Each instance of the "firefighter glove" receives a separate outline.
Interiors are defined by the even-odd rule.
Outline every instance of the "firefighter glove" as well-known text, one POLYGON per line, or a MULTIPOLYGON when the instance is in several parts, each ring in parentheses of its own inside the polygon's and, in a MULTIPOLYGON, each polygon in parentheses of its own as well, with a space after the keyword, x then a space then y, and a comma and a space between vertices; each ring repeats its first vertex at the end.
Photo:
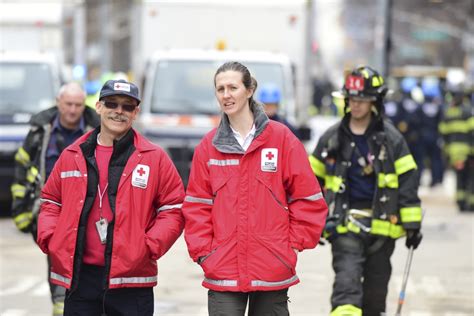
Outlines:
POLYGON ((408 248, 413 247, 415 250, 421 242, 423 236, 419 229, 407 229, 406 234, 406 247, 408 248))
POLYGON ((324 231, 323 234, 323 236, 327 241, 331 242, 336 238, 338 234, 337 229, 337 220, 335 217, 331 216, 327 218, 324 231))
POLYGON ((26 233, 30 232, 31 231, 32 223, 32 212, 24 212, 14 216, 14 220, 15 224, 20 231, 26 233))

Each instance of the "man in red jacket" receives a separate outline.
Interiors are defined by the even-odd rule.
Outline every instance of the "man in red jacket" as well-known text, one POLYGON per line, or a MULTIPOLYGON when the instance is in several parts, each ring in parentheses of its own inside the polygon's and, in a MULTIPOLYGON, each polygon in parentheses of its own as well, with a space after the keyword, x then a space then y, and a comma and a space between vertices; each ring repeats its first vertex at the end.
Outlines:
POLYGON ((84 135, 63 151, 42 191, 38 230, 38 245, 51 259, 50 279, 54 283, 67 288, 64 315, 153 315, 153 288, 157 283, 157 259, 163 256, 181 234, 184 224, 181 208, 184 197, 184 189, 180 178, 172 162, 162 149, 152 144, 132 128, 132 123, 138 113, 140 100, 138 89, 134 84, 121 80, 109 80, 103 86, 96 108, 101 120, 100 127, 84 135))

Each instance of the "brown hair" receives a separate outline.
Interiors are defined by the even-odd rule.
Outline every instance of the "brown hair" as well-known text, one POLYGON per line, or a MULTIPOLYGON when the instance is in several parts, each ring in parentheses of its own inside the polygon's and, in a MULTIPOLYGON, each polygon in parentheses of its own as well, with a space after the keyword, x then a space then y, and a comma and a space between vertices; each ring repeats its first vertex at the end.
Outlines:
MULTIPOLYGON (((220 66, 217 70, 214 76, 214 87, 216 84, 216 78, 219 73, 229 71, 233 71, 240 72, 242 76, 242 82, 246 89, 252 89, 254 94, 256 90, 258 85, 258 84, 256 79, 251 76, 250 72, 247 67, 239 62, 235 61, 230 61, 232 62, 227 62, 220 66)), ((253 99, 253 93, 249 100, 249 104, 252 108, 255 102, 253 99)))

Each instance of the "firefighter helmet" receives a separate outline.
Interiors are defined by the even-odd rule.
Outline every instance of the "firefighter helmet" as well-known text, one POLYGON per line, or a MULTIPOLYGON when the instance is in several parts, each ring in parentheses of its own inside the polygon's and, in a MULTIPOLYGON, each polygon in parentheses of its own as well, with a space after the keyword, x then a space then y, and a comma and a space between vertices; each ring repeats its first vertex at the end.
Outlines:
POLYGON ((377 112, 380 113, 383 111, 383 100, 388 90, 383 78, 379 73, 372 68, 367 66, 360 66, 352 71, 345 79, 345 82, 342 91, 345 98, 346 107, 348 107, 348 99, 351 97, 369 98, 374 102, 377 112))

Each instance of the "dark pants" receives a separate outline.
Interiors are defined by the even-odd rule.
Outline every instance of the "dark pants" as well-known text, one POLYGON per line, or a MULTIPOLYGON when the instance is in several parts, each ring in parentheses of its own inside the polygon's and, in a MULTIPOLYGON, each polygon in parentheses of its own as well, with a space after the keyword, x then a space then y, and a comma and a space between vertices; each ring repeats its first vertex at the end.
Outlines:
POLYGON ((154 303, 153 288, 133 288, 111 289, 104 291, 102 285, 104 274, 104 268, 102 267, 87 265, 83 265, 81 272, 77 289, 71 292, 67 290, 64 311, 64 316, 98 316, 102 315, 113 316, 152 316, 154 312, 154 303))
POLYGON ((221 292, 210 290, 208 292, 208 308, 210 316, 244 316, 247 305, 247 300, 249 303, 249 309, 248 316, 285 316, 289 315, 288 306, 288 289, 282 289, 284 290, 272 291, 259 291, 246 293, 242 292, 221 292))
POLYGON ((390 258, 394 250, 395 244, 395 240, 381 237, 376 237, 362 233, 357 235, 349 233, 338 237, 332 242, 333 268, 335 272, 335 281, 333 285, 333 292, 331 298, 332 309, 344 305, 353 305, 362 309, 364 316, 378 316, 385 311, 386 305, 386 299, 391 272, 391 267, 390 258))

